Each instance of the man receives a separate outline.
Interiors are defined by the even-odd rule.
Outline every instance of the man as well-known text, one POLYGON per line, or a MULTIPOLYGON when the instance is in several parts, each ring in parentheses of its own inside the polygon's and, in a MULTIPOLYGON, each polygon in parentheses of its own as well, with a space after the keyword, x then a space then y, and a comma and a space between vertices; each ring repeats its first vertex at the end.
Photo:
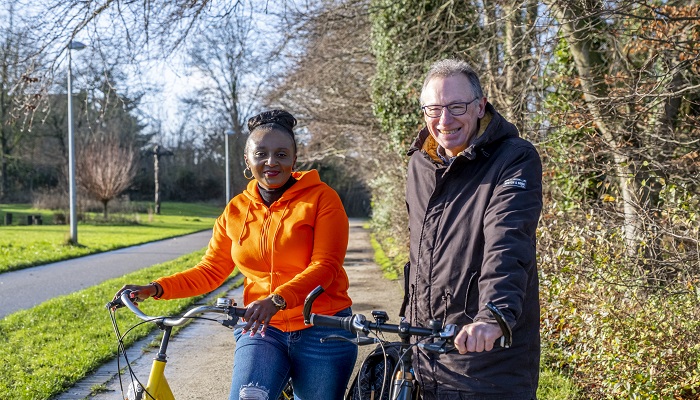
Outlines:
POLYGON ((459 351, 439 356, 419 351, 414 363, 414 369, 425 399, 496 399, 535 400, 539 374, 539 293, 535 251, 536 229, 542 206, 541 161, 533 145, 518 136, 517 128, 502 117, 487 100, 482 91, 478 76, 465 62, 458 60, 442 60, 433 65, 426 76, 420 98, 426 126, 419 134, 410 150, 406 200, 409 214, 410 246, 410 262, 407 266, 406 315, 412 324, 427 326, 429 320, 437 319, 460 328, 454 344, 459 351), (511 348, 494 347, 494 342, 504 334, 486 305, 490 301, 500 309, 512 331, 513 341, 511 348))

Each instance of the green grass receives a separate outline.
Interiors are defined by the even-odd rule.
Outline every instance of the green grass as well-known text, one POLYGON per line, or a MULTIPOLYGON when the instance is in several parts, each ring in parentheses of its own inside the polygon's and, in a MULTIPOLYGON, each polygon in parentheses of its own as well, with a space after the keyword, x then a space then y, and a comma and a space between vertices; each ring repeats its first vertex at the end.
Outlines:
POLYGON ((402 265, 400 267, 389 257, 385 253, 380 243, 375 239, 374 235, 370 235, 370 241, 374 251, 374 255, 375 261, 380 268, 385 278, 391 280, 396 280, 404 272, 400 269, 404 266, 402 265))
POLYGON ((537 398, 540 400, 569 400, 580 399, 580 391, 579 389, 570 377, 553 369, 549 369, 545 365, 540 372, 539 386, 537 392, 537 398))
MULTIPOLYGON (((112 299, 114 293, 126 283, 146 283, 158 277, 180 271, 196 264, 203 254, 204 250, 161 264, 120 277, 72 294, 55 298, 31 309, 14 313, 0 320, 0 372, 0 399, 47 399, 63 391, 116 355, 117 344, 105 304, 112 299)), ((197 298, 162 301, 148 300, 140 305, 145 313, 153 315, 177 315, 195 302, 197 298)), ((140 321, 127 310, 117 310, 117 316, 122 334, 129 327, 140 321)), ((130 344, 145 336, 154 328, 154 324, 143 324, 130 333, 125 339, 126 344, 130 344)))
MULTIPOLYGON (((104 224, 78 224, 78 247, 67 244, 70 229, 68 225, 21 225, 1 226, 0 231, 0 273, 87 255, 210 229, 222 209, 212 205, 177 203, 163 203, 160 215, 136 214, 128 216, 130 220, 138 223, 112 225, 104 224)), ((35 210, 26 205, 12 205, 0 204, 0 210, 18 215, 27 215, 42 214, 47 221, 52 212, 47 210, 35 210)))

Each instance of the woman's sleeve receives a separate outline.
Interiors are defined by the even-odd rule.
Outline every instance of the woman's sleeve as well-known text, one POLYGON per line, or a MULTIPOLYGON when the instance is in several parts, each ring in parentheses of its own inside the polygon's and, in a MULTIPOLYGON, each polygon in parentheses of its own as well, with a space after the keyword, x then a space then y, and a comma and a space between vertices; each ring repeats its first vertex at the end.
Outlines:
POLYGON ((226 211, 215 222, 212 235, 205 254, 200 262, 193 267, 181 272, 155 280, 163 287, 162 299, 169 299, 191 297, 207 293, 219 287, 235 268, 231 255, 231 240, 226 233, 226 211))

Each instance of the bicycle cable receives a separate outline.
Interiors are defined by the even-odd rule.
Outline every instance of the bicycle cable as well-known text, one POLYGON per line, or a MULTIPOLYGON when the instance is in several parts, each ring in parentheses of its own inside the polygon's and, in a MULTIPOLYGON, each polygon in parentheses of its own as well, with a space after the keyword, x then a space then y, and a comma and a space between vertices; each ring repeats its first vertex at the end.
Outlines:
MULTIPOLYGON (((116 319, 116 309, 114 310, 110 310, 110 314, 113 326, 118 343, 117 364, 117 374, 119 378, 120 388, 122 395, 124 394, 124 384, 122 378, 121 366, 120 359, 121 359, 120 355, 124 357, 125 363, 133 386, 135 381, 142 389, 143 387, 145 393, 152 398, 155 398, 145 390, 146 386, 139 380, 131 366, 123 339, 134 329, 139 326, 148 322, 151 322, 157 319, 138 322, 132 326, 121 336, 116 319)), ((135 386, 133 390, 137 390, 135 386)))
MULTIPOLYGON (((161 317, 144 320, 138 322, 133 325, 122 335, 119 329, 116 317, 116 309, 110 309, 110 316, 116 338, 118 342, 117 353, 117 372, 119 379, 121 393, 124 394, 124 383, 122 379, 121 365, 120 361, 122 356, 123 356, 132 384, 137 383, 149 397, 154 398, 146 389, 146 387, 138 378, 132 367, 128 357, 125 344, 123 339, 133 330, 143 324, 150 323, 167 318, 174 318, 172 317, 161 317)), ((183 317, 191 320, 197 319, 215 322, 221 322, 217 319, 208 317, 196 316, 190 316, 188 317, 183 317)))

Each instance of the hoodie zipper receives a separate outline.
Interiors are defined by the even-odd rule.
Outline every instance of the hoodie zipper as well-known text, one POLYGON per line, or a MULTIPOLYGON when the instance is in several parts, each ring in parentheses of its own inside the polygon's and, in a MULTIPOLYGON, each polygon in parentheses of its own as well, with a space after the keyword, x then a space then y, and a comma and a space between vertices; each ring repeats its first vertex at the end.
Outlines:
MULTIPOLYGON (((285 201, 285 207, 282 209, 281 214, 272 235, 272 240, 269 249, 270 261, 269 265, 270 267, 269 271, 270 275, 270 284, 271 294, 279 285, 279 280, 275 270, 275 260, 274 256, 275 244, 279 232, 282 225, 282 222, 289 206, 290 200, 285 201)), ((266 221, 269 229, 272 226, 274 214, 273 207, 275 204, 279 204, 279 200, 269 206, 271 207, 268 209, 269 217, 269 221, 266 221)), ((290 329, 289 320, 287 314, 284 310, 280 310, 283 320, 288 331, 290 329)), ((267 213, 266 218, 267 220, 267 213)))

